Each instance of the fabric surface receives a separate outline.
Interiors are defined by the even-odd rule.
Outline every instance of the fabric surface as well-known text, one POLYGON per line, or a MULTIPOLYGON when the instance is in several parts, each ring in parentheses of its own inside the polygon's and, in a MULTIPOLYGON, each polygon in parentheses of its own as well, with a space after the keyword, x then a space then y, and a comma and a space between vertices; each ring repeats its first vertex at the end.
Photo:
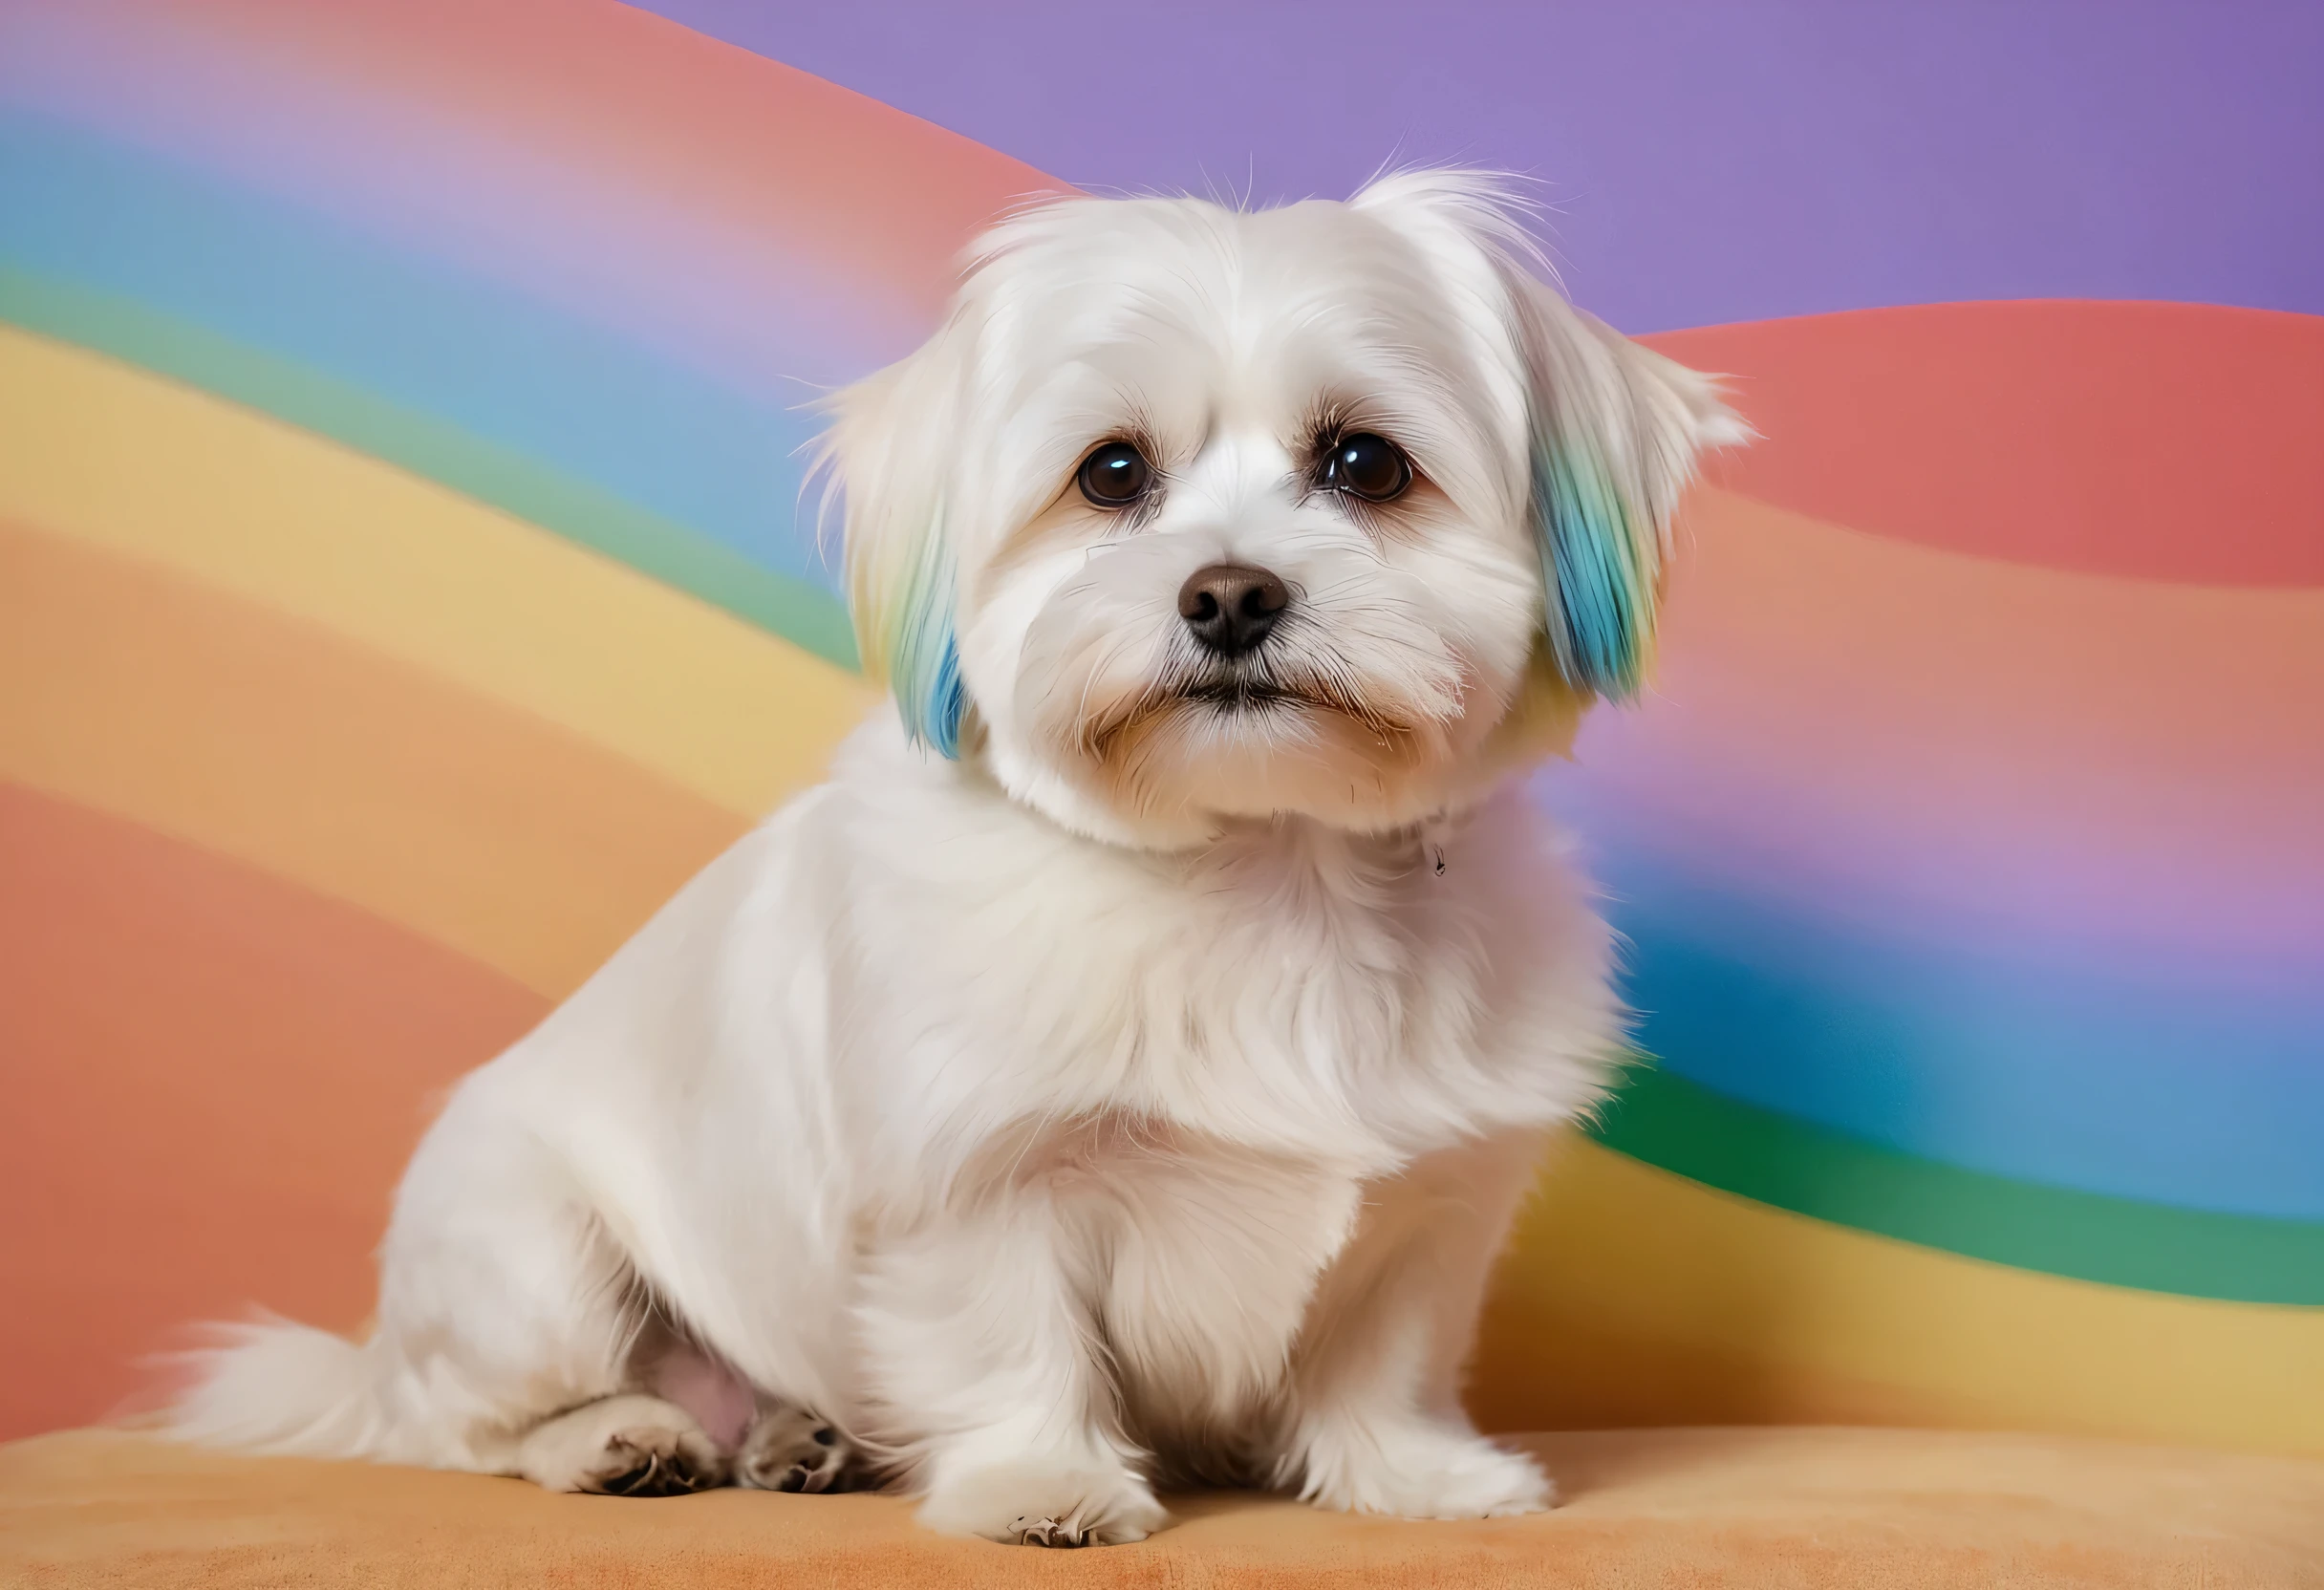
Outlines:
POLYGON ((1177 1499, 1174 1526, 1140 1545, 1060 1553, 944 1538, 918 1529, 905 1501, 876 1496, 794 1496, 729 1491, 662 1501, 551 1495, 522 1482, 363 1465, 223 1456, 107 1430, 53 1434, 0 1448, 0 1584, 142 1587, 510 1585, 867 1586, 1736 1586, 1740 1587, 2184 1586, 2214 1590, 2324 1584, 2324 1463, 2034 1436, 1837 1429, 1720 1429, 1553 1434, 1524 1438, 1559 1476, 1567 1501, 1548 1516, 1471 1523, 1413 1523, 1323 1515, 1283 1500, 1232 1494, 1177 1499))

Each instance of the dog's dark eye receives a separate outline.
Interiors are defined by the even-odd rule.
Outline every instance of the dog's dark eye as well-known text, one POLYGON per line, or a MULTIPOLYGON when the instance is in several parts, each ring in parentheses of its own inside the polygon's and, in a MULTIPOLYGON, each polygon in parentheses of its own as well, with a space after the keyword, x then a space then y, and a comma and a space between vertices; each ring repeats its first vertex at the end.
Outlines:
POLYGON ((1096 448, 1081 464, 1077 479, 1083 495, 1092 505, 1105 509, 1120 509, 1135 504, 1148 492, 1152 471, 1135 444, 1116 440, 1096 448))
POLYGON ((1339 438, 1331 445, 1323 460, 1323 483, 1333 489, 1343 491, 1368 502, 1385 503, 1401 496, 1409 486, 1412 473, 1403 452, 1387 439, 1370 433, 1357 433, 1339 438))

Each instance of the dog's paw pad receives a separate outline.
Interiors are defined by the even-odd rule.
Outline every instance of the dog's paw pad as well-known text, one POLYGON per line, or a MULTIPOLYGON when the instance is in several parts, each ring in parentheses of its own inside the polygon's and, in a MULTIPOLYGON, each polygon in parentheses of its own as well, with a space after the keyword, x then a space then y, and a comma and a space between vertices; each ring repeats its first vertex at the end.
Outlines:
POLYGON ((586 1489, 604 1494, 641 1497, 659 1497, 684 1494, 717 1486, 723 1481, 722 1466, 706 1439, 689 1432, 656 1428, 619 1430, 608 1440, 601 1460, 591 1472, 586 1489))
POLYGON ((1344 1445, 1337 1460, 1313 1472, 1305 1494, 1313 1503, 1331 1509, 1413 1518, 1466 1519, 1517 1515, 1544 1511, 1554 1504, 1555 1489, 1533 1459, 1474 1436, 1415 1429, 1344 1445))
POLYGON ((1141 1540, 1167 1522, 1167 1516, 1142 1478, 1119 1465, 1017 1463, 940 1478, 922 1505, 921 1520, 941 1533, 976 1536, 1008 1544, 1064 1548, 1127 1543, 1141 1540))
POLYGON ((738 1482, 751 1489, 800 1493, 814 1493, 850 1489, 853 1478, 855 1449, 837 1428, 822 1422, 811 1411, 777 1403, 762 1410, 746 1436, 735 1464, 738 1482))
POLYGON ((718 1447, 683 1410, 659 1399, 639 1395, 621 1395, 585 1406, 543 1424, 525 1437, 520 1472, 547 1489, 562 1492, 628 1496, 670 1496, 723 1484, 727 1469, 718 1447))

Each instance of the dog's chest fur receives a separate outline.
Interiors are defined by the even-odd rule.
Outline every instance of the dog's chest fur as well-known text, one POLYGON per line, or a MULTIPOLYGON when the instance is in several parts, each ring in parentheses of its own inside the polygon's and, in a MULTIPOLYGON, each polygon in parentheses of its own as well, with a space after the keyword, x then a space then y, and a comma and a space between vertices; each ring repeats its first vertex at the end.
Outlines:
MULTIPOLYGON (((1083 842, 1008 804, 892 780, 865 804, 845 850, 878 859, 844 886, 863 953, 832 1027, 862 1042, 841 1064, 858 1082, 865 1128, 886 1139, 876 1163, 898 1168, 882 1227, 923 1231, 954 1210, 1030 1199, 1054 1215, 1075 1283, 1115 1367, 1132 1437, 1171 1451, 1216 1453, 1280 1392, 1321 1280, 1414 1159, 1501 1128, 1553 1120, 1588 1096, 1596 1077, 1545 1050, 1523 1059, 1529 1028, 1590 1035, 1607 1011, 1540 1011, 1562 930, 1593 927, 1560 871, 1538 870, 1531 812, 1502 802, 1455 832, 1370 841, 1299 824, 1252 827, 1194 855, 1146 857, 1083 842)), ((1572 986, 1599 1002, 1596 940, 1584 932, 1572 986)))
POLYGON ((879 939, 865 985, 842 995, 884 1084, 879 1119, 919 1152, 960 1164, 1033 1124, 1108 1119, 1189 1132, 1220 1146, 1373 1173, 1474 1128, 1491 1102, 1478 1084, 1477 1053, 1506 1023, 1512 963, 1529 956, 1530 923, 1506 916, 1489 843, 1356 839, 1298 824, 1236 832, 1199 854, 1155 858, 1086 843, 998 802, 961 811, 957 802, 889 827, 877 875, 851 890, 864 940, 879 939), (1460 869, 1435 866, 1440 849, 1468 852, 1460 869))
POLYGON ((1296 1157, 1269 1155, 1141 1121, 1104 1117, 1045 1132, 1017 1171, 1055 1212, 1077 1286, 1107 1350, 1130 1438, 1216 1479, 1244 1478, 1232 1468, 1237 1443, 1280 1394, 1320 1278, 1345 1249, 1356 1228, 1365 1184, 1351 1169, 1296 1157))

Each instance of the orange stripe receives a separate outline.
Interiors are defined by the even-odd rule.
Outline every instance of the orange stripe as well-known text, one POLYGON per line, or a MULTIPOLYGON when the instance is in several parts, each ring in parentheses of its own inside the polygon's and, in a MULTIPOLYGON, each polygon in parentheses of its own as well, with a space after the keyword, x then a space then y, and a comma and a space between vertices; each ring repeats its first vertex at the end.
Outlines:
POLYGON ((426 1097, 520 1035, 543 1014, 545 1000, 506 978, 365 914, 118 820, 0 784, 0 1052, 8 1061, 8 1101, 0 1125, 0 1272, 8 1277, 9 1306, 0 1312, 0 1439, 99 1417, 139 1383, 132 1363, 191 1320, 236 1316, 254 1300, 312 1320, 352 1326, 370 1309, 375 1286, 369 1255, 384 1225, 388 1194, 424 1122, 426 1097))
POLYGON ((2324 583, 2324 317, 2201 305, 2054 301, 1909 306, 1661 333, 1646 339, 1686 363, 1733 374, 1735 400, 1765 440, 1713 464, 1714 482, 1807 515, 1927 545, 2034 565, 2195 583, 2274 586, 2324 583))
POLYGON ((682 883, 744 829, 744 821, 565 732, 306 626, 151 568, 22 529, 0 529, 0 775, 169 833, 368 910, 555 998, 574 987, 682 883))
POLYGON ((2211 764, 2281 755, 2283 773, 2324 766, 2315 743, 2288 743, 2324 693, 2324 590, 2193 587, 2028 567, 1886 539, 1718 488, 1689 496, 1666 618, 1661 695, 1702 694, 1731 679, 1739 692, 1782 691, 1751 716, 1815 723, 1835 710, 1848 727, 1884 718, 1910 734, 1942 729, 1955 745, 2005 745, 2014 752, 2060 754, 2060 735, 2081 742, 2070 756, 2141 754, 2158 774, 2192 761, 2211 764))

